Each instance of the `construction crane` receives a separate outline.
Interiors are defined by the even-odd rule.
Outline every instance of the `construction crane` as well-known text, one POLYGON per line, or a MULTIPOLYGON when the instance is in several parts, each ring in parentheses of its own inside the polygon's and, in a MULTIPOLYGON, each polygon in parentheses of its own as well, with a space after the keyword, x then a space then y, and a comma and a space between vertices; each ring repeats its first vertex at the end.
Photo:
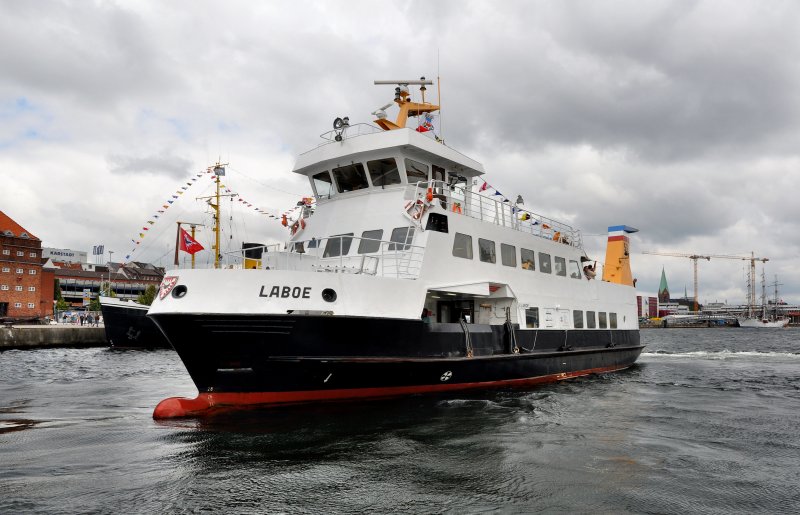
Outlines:
POLYGON ((673 252, 664 252, 642 251, 642 254, 689 258, 693 261, 694 297, 693 301, 694 307, 694 312, 698 311, 698 269, 697 264, 698 260, 703 259, 709 261, 713 258, 716 259, 729 259, 750 261, 750 280, 748 286, 748 305, 752 305, 755 301, 755 265, 756 261, 767 262, 770 258, 755 257, 753 252, 748 256, 722 255, 716 255, 712 254, 704 255, 673 252))
POLYGON ((694 303, 694 311, 698 312, 698 265, 697 267, 698 260, 703 259, 710 261, 712 256, 693 254, 670 252, 663 252, 643 251, 642 254, 658 255, 663 256, 690 258, 693 262, 694 293, 693 305, 694 303))

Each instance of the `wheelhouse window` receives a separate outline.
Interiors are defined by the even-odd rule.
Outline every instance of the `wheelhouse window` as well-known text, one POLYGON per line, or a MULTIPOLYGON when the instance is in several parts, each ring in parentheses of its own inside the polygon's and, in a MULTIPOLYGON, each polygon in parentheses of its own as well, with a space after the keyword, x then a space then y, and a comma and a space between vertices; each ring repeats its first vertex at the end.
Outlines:
POLYGON ((523 269, 532 271, 535 270, 535 258, 534 251, 524 248, 520 248, 521 261, 521 265, 523 269))
POLYGON ((428 180, 428 165, 411 159, 406 158, 405 163, 406 173, 409 185, 410 184, 428 180))
POLYGON ((587 311, 586 314, 586 327, 592 329, 596 328, 595 317, 595 312, 593 311, 587 311))
POLYGON ((490 240, 480 238, 478 239, 479 249, 479 256, 481 261, 489 263, 496 263, 496 249, 495 242, 490 240))
POLYGON ((358 252, 360 254, 374 253, 379 250, 383 233, 383 229, 364 231, 361 236, 361 239, 359 243, 358 252))
POLYGON ((516 267, 516 247, 511 245, 501 244, 501 261, 504 266, 516 267))
POLYGON ((574 310, 573 312, 573 316, 574 328, 582 328, 584 327, 583 318, 583 311, 581 310, 574 310))
POLYGON ((581 279, 581 274, 580 267, 578 262, 574 260, 570 260, 569 263, 569 273, 571 278, 581 279))
POLYGON ((325 171, 313 175, 312 177, 314 188, 318 197, 331 197, 335 192, 333 188, 333 182, 329 172, 325 171))
POLYGON ((607 322, 607 314, 604 312, 598 312, 598 316, 599 328, 601 329, 605 329, 608 327, 607 322))
POLYGON ((541 272, 548 274, 552 273, 551 266, 551 256, 548 254, 539 252, 539 267, 541 272))
POLYGON ((327 244, 323 254, 323 258, 343 256, 348 254, 353 239, 354 233, 345 233, 347 234, 335 235, 328 238, 327 244))
POLYGON ((554 259, 555 271, 556 275, 565 277, 567 274, 566 266, 566 262, 565 258, 556 256, 554 259))
POLYGON ((367 166, 372 184, 377 187, 381 187, 401 183, 401 179, 396 160, 392 157, 383 159, 368 161, 367 166))
POLYGON ((539 310, 538 306, 533 308, 528 308, 525 310, 526 324, 527 328, 539 328, 539 310))
POLYGON ((615 313, 609 313, 609 325, 611 329, 616 329, 617 327, 617 314, 615 313))
POLYGON ((473 258, 472 236, 460 233, 455 233, 453 247, 453 256, 472 260, 473 258))
POLYGON ((356 163, 332 169, 332 173, 337 185, 338 191, 343 193, 368 188, 369 185, 363 167, 360 163, 356 163))
POLYGON ((413 239, 414 233, 414 226, 409 226, 407 227, 401 227, 393 229, 390 239, 391 243, 387 246, 389 251, 402 250, 408 250, 413 239))

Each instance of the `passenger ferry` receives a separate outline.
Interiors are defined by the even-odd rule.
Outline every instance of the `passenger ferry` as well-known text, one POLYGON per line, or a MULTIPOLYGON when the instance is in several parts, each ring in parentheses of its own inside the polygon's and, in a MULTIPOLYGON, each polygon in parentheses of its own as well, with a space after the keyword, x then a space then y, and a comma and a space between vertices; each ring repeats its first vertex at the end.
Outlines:
POLYGON ((383 108, 376 111, 374 125, 351 124, 339 117, 321 145, 299 156, 293 172, 308 177, 315 201, 301 203, 296 220, 285 221, 292 234, 284 246, 266 248, 259 259, 247 260, 233 269, 176 270, 168 272, 148 313, 174 347, 200 392, 195 399, 167 398, 156 406, 154 418, 192 416, 227 407, 386 397, 487 388, 522 387, 630 367, 641 353, 628 235, 637 230, 626 226, 610 226, 603 274, 594 275, 578 229, 481 192, 476 182, 485 173, 481 164, 446 145, 413 122, 439 109, 424 99, 426 81, 393 81, 399 114, 392 122, 383 108), (412 100, 408 86, 421 85, 422 100, 412 100))

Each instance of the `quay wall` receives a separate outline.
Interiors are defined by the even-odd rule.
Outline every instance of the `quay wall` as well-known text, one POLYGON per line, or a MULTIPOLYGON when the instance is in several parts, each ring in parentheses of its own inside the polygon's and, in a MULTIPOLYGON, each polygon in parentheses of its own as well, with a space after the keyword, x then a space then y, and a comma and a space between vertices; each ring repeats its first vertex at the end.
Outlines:
POLYGON ((52 347, 96 347, 109 345, 103 327, 87 327, 64 325, 32 325, 28 326, 19 325, 8 327, 0 327, 0 350, 13 349, 28 349, 52 347))

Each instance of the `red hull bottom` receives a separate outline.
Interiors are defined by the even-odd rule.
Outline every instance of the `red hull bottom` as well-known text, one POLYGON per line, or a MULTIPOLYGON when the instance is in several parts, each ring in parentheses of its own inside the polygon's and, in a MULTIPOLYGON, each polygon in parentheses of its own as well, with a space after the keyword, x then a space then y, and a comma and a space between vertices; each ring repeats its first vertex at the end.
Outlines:
POLYGON ((162 400, 156 407, 153 414, 154 419, 163 419, 192 417, 208 415, 221 411, 251 407, 261 407, 323 401, 387 398, 417 394, 493 388, 522 388, 539 384, 556 382, 561 380, 593 374, 612 372, 624 369, 631 365, 604 367, 528 378, 481 382, 421 385, 411 386, 281 392, 213 393, 199 393, 195 399, 173 397, 162 400))

